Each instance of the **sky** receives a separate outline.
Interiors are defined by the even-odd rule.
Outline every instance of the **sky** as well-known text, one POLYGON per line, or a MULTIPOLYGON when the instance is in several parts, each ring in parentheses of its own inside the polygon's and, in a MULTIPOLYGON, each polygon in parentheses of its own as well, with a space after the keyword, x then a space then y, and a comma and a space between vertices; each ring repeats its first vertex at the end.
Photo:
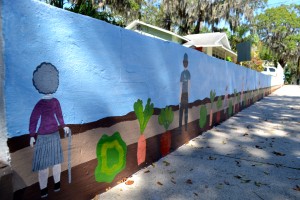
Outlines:
POLYGON ((292 4, 300 4, 300 0, 268 0, 268 8, 272 7, 276 7, 281 5, 283 4, 287 5, 292 4))

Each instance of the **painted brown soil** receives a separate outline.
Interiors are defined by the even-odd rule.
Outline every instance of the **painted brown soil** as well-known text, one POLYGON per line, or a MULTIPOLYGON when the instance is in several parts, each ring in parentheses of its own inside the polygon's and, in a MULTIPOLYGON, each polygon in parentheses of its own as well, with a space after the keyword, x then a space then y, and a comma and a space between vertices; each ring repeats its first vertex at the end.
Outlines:
MULTIPOLYGON (((127 152, 126 167, 122 172, 117 175, 112 183, 99 183, 95 181, 94 173, 97 163, 96 159, 83 163, 72 168, 72 183, 68 184, 67 171, 63 171, 61 181, 62 184, 60 192, 54 193, 53 190, 53 177, 49 178, 49 194, 48 199, 91 199, 96 195, 100 193, 105 192, 107 188, 112 187, 116 185, 134 173, 156 161, 162 157, 160 150, 160 141, 161 133, 146 140, 147 144, 146 153, 147 151, 146 161, 138 166, 137 163, 137 143, 132 144, 127 146, 127 152)), ((199 125, 199 120, 196 120, 188 124, 188 132, 183 129, 177 128, 171 130, 171 146, 170 153, 182 145, 201 134, 203 132, 211 128, 208 125, 209 119, 209 115, 207 115, 207 125, 201 129, 199 125)), ((73 134, 78 134, 92 128, 103 127, 108 127, 120 122, 136 120, 136 115, 132 112, 124 116, 118 117, 105 118, 98 121, 82 125, 69 125, 73 132, 73 134)), ((40 192, 38 182, 28 187, 14 192, 14 199, 40 199, 40 192)), ((11 145, 9 147, 11 152, 27 147, 29 143, 29 137, 28 136, 21 136, 16 138, 12 138, 7 142, 11 145), (21 137, 27 139, 26 144, 23 144, 25 140, 22 140, 23 147, 19 146, 15 143, 20 142, 21 137)), ((224 114, 223 109, 218 116, 214 112, 213 119, 213 126, 227 119, 228 116, 224 114)), ((188 106, 190 107, 197 106, 208 103, 211 101, 207 98, 201 101, 196 101, 188 106)), ((178 110, 178 106, 172 106, 173 110, 178 110)), ((155 114, 159 114, 159 109, 155 109, 155 114)), ((240 107, 240 111, 246 107, 240 107)))

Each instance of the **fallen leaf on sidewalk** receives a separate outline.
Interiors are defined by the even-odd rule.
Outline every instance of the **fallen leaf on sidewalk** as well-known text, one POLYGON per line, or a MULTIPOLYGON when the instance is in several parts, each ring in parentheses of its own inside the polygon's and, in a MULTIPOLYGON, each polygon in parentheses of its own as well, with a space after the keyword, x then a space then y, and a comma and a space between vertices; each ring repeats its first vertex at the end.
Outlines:
POLYGON ((135 182, 132 180, 128 180, 124 183, 127 185, 131 185, 135 182))
POLYGON ((153 163, 151 164, 154 169, 155 165, 155 164, 153 163))
POLYGON ((251 125, 247 125, 246 127, 247 129, 251 129, 253 127, 251 125))
POLYGON ((246 133, 244 134, 242 135, 244 136, 248 136, 250 134, 246 133))
POLYGON ((162 186, 163 184, 162 183, 158 181, 157 184, 162 186))
POLYGON ((236 177, 234 178, 240 179, 243 177, 241 175, 237 175, 233 177, 236 177))
POLYGON ((223 184, 221 183, 220 183, 215 187, 218 189, 222 189, 223 188, 223 184))
POLYGON ((222 144, 226 144, 227 143, 225 139, 224 141, 223 139, 222 144))
POLYGON ((225 180, 224 182, 226 185, 230 185, 230 183, 229 182, 225 180))
POLYGON ((168 173, 173 174, 171 173, 176 173, 176 171, 171 171, 168 173))
POLYGON ((171 164, 169 162, 165 161, 162 162, 165 163, 165 166, 169 166, 171 164))
POLYGON ((248 179, 247 179, 243 179, 242 178, 241 183, 248 183, 252 181, 248 179))
POLYGON ((198 196, 198 194, 194 192, 194 195, 197 196, 198 196))
POLYGON ((264 171, 264 174, 269 175, 271 173, 264 171))
POLYGON ((263 148, 257 145, 254 146, 259 149, 263 149, 263 148))
POLYGON ((237 166, 240 167, 241 167, 240 161, 235 160, 237 166))
POLYGON ((278 156, 285 156, 285 154, 280 152, 273 151, 272 153, 278 156))
POLYGON ((116 183, 119 184, 127 181, 128 178, 126 177, 121 180, 116 183))
POLYGON ((170 181, 174 184, 176 184, 176 181, 172 180, 170 181))
POLYGON ((216 160, 217 158, 210 156, 209 156, 208 160, 216 160))
POLYGON ((193 171, 193 168, 191 168, 190 171, 193 171))
POLYGON ((149 173, 150 171, 151 170, 148 170, 144 171, 144 173, 149 173))
POLYGON ((241 180, 241 183, 248 183, 252 181, 249 179, 245 179, 245 177, 244 179, 245 175, 238 175, 234 176, 234 177, 241 180))
POLYGON ((188 184, 193 184, 193 183, 191 179, 189 179, 185 182, 188 184))
POLYGON ((280 168, 278 167, 282 167, 282 164, 275 163, 275 167, 280 168))
POLYGON ((254 184, 258 187, 262 186, 263 185, 268 185, 268 184, 255 181, 254 184))
POLYGON ((300 192, 300 186, 298 185, 297 184, 295 188, 292 189, 295 190, 300 192))
POLYGON ((294 178, 286 177, 290 180, 300 180, 300 178, 294 178))

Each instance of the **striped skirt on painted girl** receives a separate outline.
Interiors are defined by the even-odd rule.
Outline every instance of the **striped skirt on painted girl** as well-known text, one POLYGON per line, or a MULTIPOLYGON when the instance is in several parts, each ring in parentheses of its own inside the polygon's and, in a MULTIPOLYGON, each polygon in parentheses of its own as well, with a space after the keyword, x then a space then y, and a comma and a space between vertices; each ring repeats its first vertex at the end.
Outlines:
POLYGON ((62 147, 61 145, 59 132, 54 132, 54 133, 46 135, 38 135, 34 150, 33 162, 32 169, 33 172, 45 169, 47 168, 63 162, 63 158, 62 147))

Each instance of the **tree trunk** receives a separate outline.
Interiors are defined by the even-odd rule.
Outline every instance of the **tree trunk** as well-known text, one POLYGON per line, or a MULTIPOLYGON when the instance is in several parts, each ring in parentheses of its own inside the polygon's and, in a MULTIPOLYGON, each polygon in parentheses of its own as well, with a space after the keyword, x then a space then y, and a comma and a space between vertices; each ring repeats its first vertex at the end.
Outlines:
POLYGON ((285 68, 286 62, 285 60, 281 58, 281 59, 278 60, 279 64, 283 67, 281 68, 285 68))
POLYGON ((199 15, 197 20, 195 28, 193 32, 193 34, 199 34, 202 27, 203 22, 202 17, 202 15, 203 14, 199 15))

